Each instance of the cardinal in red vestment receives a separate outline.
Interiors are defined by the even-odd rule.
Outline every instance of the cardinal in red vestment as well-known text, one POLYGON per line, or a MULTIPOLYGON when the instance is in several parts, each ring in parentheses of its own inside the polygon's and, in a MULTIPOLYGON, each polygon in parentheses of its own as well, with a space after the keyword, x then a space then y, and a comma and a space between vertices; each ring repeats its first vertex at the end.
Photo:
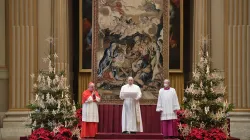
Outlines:
POLYGON ((96 132, 97 133, 99 118, 98 111, 98 107, 97 102, 100 102, 100 98, 101 99, 98 93, 95 89, 95 87, 94 83, 90 82, 88 86, 88 89, 83 92, 82 95, 82 123, 81 136, 82 138, 95 137, 96 132))

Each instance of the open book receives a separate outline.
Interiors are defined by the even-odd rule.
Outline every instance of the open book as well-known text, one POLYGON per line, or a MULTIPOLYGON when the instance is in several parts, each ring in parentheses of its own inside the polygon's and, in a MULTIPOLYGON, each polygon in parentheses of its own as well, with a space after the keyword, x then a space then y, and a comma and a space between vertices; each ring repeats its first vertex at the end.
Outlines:
POLYGON ((133 98, 133 99, 137 98, 137 92, 122 92, 123 97, 126 98, 133 98))

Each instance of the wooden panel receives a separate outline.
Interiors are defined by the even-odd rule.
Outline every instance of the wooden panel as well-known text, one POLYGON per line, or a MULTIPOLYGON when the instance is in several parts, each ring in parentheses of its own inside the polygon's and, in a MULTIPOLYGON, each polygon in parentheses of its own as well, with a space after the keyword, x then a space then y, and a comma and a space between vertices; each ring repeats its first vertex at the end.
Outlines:
POLYGON ((178 73, 173 74, 175 73, 170 73, 171 88, 172 87, 176 89, 176 90, 179 102, 180 103, 182 103, 184 95, 184 75, 182 73, 176 74, 178 73))
POLYGON ((85 73, 79 72, 78 77, 78 102, 81 103, 81 96, 82 92, 88 88, 88 84, 91 80, 91 73, 85 73))

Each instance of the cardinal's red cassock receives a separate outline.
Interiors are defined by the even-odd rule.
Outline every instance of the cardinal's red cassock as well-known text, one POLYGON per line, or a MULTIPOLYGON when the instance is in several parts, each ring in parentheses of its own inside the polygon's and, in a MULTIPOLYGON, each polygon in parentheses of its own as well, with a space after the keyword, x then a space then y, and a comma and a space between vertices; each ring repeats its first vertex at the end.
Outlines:
POLYGON ((95 137, 95 135, 97 132, 99 119, 98 108, 97 102, 100 102, 100 97, 97 91, 91 91, 88 89, 89 90, 85 90, 82 94, 82 123, 81 136, 82 138, 87 137, 95 137))

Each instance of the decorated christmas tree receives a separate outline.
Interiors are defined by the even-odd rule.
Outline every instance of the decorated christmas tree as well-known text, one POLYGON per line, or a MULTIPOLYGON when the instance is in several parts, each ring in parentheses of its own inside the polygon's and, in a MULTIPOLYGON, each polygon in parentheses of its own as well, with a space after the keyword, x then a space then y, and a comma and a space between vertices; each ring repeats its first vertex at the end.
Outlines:
POLYGON ((193 139, 191 140, 200 139, 215 139, 213 138, 224 139, 227 135, 228 126, 227 123, 227 116, 228 112, 232 110, 233 106, 232 104, 228 104, 225 98, 226 87, 224 85, 224 80, 222 76, 220 76, 219 71, 215 69, 213 70, 210 69, 211 61, 207 50, 208 46, 208 39, 204 38, 201 42, 201 46, 199 54, 200 59, 193 73, 193 77, 189 85, 185 90, 183 102, 184 109, 178 113, 179 121, 179 126, 180 134, 186 138, 184 139, 193 139))
MULTIPOLYGON (((31 111, 29 116, 31 124, 30 122, 28 125, 31 129, 32 127, 33 132, 41 134, 42 133, 35 130, 42 131, 54 132, 54 137, 61 130, 65 132, 65 134, 70 135, 74 134, 80 132, 76 126, 79 120, 76 117, 76 110, 75 103, 72 101, 70 92, 69 91, 70 86, 67 83, 67 79, 64 71, 56 72, 55 61, 58 57, 56 53, 54 53, 52 45, 52 39, 50 42, 51 47, 50 48, 50 52, 45 59, 43 57, 43 62, 48 64, 48 70, 40 70, 38 73, 37 78, 35 78, 35 74, 31 74, 31 78, 34 80, 33 89, 35 99, 27 106, 31 111), (66 128, 68 132, 67 134, 66 128)), ((67 136, 70 137, 72 136, 67 136)))

